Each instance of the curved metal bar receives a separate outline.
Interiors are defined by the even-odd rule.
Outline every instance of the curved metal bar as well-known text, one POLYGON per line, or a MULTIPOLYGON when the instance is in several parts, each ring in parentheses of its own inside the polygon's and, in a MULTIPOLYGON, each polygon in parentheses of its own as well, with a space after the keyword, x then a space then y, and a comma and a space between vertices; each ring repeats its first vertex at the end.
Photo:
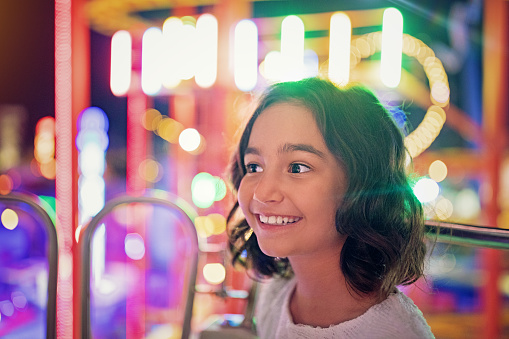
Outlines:
POLYGON ((55 226, 52 220, 48 214, 36 201, 37 197, 23 193, 11 193, 7 195, 0 195, 0 200, 27 204, 41 217, 44 226, 47 232, 49 241, 48 256, 49 267, 48 286, 47 296, 48 295, 46 315, 47 328, 46 329, 46 338, 51 339, 56 338, 56 310, 57 288, 58 260, 58 240, 55 226))
POLYGON ((509 250, 509 229, 495 228, 491 227, 479 226, 431 220, 425 221, 428 237, 432 238, 436 238, 436 241, 441 242, 462 245, 498 249, 509 250))
POLYGON ((198 242, 198 236, 195 227, 188 214, 184 210, 175 203, 169 201, 169 200, 156 197, 138 196, 140 197, 126 196, 121 196, 107 202, 103 209, 96 215, 84 229, 80 237, 82 260, 82 269, 81 274, 82 284, 81 295, 82 339, 87 339, 92 337, 90 325, 90 251, 92 237, 102 218, 112 211, 116 206, 133 203, 144 203, 168 207, 179 212, 185 221, 186 228, 193 241, 193 248, 194 254, 191 258, 191 273, 188 282, 188 288, 182 332, 182 338, 189 338, 191 331, 191 322, 196 280, 197 274, 199 249, 198 242))

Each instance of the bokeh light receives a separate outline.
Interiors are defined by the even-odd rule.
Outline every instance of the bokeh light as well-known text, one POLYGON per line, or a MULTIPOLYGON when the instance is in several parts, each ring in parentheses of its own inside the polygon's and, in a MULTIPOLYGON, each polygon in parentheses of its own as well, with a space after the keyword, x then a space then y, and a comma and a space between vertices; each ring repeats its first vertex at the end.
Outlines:
POLYGON ((196 49, 195 81, 198 86, 202 88, 208 88, 212 86, 216 80, 217 74, 218 44, 218 23, 216 18, 212 14, 205 13, 199 17, 196 23, 196 43, 197 51, 196 49))
POLYGON ((180 40, 179 44, 180 48, 179 54, 181 55, 179 72, 181 80, 186 80, 190 79, 195 76, 197 59, 198 47, 196 27, 196 22, 194 18, 190 17, 182 17, 183 24, 179 36, 180 40))
POLYGON ((280 51, 271 51, 266 54, 263 62, 260 64, 259 69, 262 76, 269 82, 275 82, 283 80, 283 63, 280 51))
POLYGON ((137 233, 128 233, 125 238, 125 249, 126 255, 130 258, 134 260, 139 260, 143 258, 145 254, 145 247, 143 238, 137 233))
POLYGON ((10 300, 2 300, 4 301, 0 301, 0 312, 6 316, 9 317, 13 316, 14 312, 14 306, 10 300))
POLYGON ((428 178, 420 178, 413 187, 413 191, 415 195, 421 203, 424 203, 432 201, 437 198, 440 191, 440 189, 436 181, 432 179, 428 178))
POLYGON ((435 207, 435 213, 438 218, 442 220, 446 220, 452 216, 454 210, 452 202, 448 199, 444 198, 441 198, 436 202, 435 207))
POLYGON ((11 299, 13 304, 17 309, 21 309, 21 310, 25 308, 27 304, 27 299, 25 295, 25 294, 20 291, 13 291, 11 294, 11 299))
POLYGON ((181 52, 184 47, 181 44, 180 33, 183 26, 182 20, 176 17, 170 17, 164 22, 162 30, 163 38, 163 48, 162 46, 163 59, 167 62, 163 62, 161 72, 162 72, 163 86, 170 89, 179 86, 181 79, 179 69, 182 62, 181 52))
POLYGON ((481 208, 480 200, 477 192, 470 188, 466 188, 458 192, 454 200, 454 208, 455 214, 459 217, 463 219, 472 219, 478 216, 480 212, 481 208))
POLYGON ((193 203, 198 207, 203 208, 208 208, 216 201, 222 200, 226 194, 226 185, 224 181, 219 177, 213 176, 206 172, 200 172, 192 179, 191 190, 193 203))
POLYGON ((304 50, 305 30, 303 21, 297 16, 291 15, 283 19, 281 26, 281 53, 283 72, 283 80, 289 81, 302 79, 304 75, 304 50))
POLYGON ((388 87, 393 88, 398 86, 401 78, 402 47, 403 43, 403 18, 401 13, 395 8, 389 8, 384 11, 383 19, 382 38, 381 59, 380 74, 382 82, 388 87))
POLYGON ((55 146, 55 119, 52 117, 42 117, 37 123, 36 128, 36 132, 34 140, 34 157, 36 161, 36 169, 34 165, 33 171, 48 179, 54 179, 56 175, 55 146))
POLYGON ((141 80, 142 91, 147 95, 154 95, 158 94, 162 86, 162 75, 160 70, 162 55, 162 44, 163 38, 161 29, 152 26, 151 28, 147 29, 143 35, 142 42, 142 57, 141 80))
POLYGON ((192 128, 187 128, 180 133, 179 138, 179 143, 180 147, 186 151, 191 152, 196 150, 200 147, 201 137, 199 133, 196 129, 192 128))
POLYGON ((141 120, 142 125, 146 130, 151 131, 156 131, 157 129, 158 123, 162 120, 162 116, 160 112, 158 110, 154 109, 149 109, 144 112, 144 113, 141 120))
POLYGON ((12 191, 13 187, 13 182, 12 178, 8 175, 7 174, 3 174, 1 175, 0 176, 0 195, 6 195, 10 193, 12 191))
POLYGON ((163 173, 163 169, 161 164, 158 162, 152 159, 144 159, 140 164, 138 169, 139 171, 140 176, 145 180, 152 183, 158 182, 162 177, 163 173))
POLYGON ((176 143, 179 141, 179 137, 182 132, 185 128, 181 123, 171 118, 164 116, 159 122, 156 130, 158 135, 165 140, 171 143, 176 143))
POLYGON ((193 178, 191 187, 192 197, 193 202, 197 207, 204 208, 208 208, 214 203, 216 195, 216 180, 211 174, 204 172, 201 173, 199 173, 193 178))
POLYGON ((443 161, 439 160, 436 160, 430 164, 428 171, 430 178, 436 181, 436 182, 440 182, 444 180, 447 176, 448 171, 447 167, 443 161))
POLYGON ((19 220, 18 215, 14 210, 6 208, 2 213, 0 217, 0 219, 4 227, 9 230, 14 230, 18 225, 19 220))
POLYGON ((222 215, 217 213, 213 213, 206 216, 202 216, 196 217, 194 221, 197 231, 200 236, 205 238, 214 235, 218 235, 224 233, 226 229, 226 218, 222 215))
POLYGON ((256 25, 253 21, 245 19, 240 21, 236 26, 234 32, 234 50, 233 54, 234 70, 234 78, 237 88, 243 91, 250 91, 256 86, 258 74, 258 30, 256 25))
POLYGON ((330 23, 329 51, 328 72, 329 80, 340 86, 344 86, 349 82, 350 70, 350 56, 351 34, 351 21, 347 14, 339 12, 332 15, 330 23))
POLYGON ((215 285, 219 284, 223 282, 226 276, 226 272, 225 268, 222 264, 218 263, 209 263, 204 266, 203 271, 203 275, 206 281, 211 284, 215 285))
POLYGON ((130 87, 131 81, 132 47, 132 39, 130 33, 124 29, 113 34, 111 41, 111 52, 110 75, 110 89, 115 96, 121 96, 126 94, 130 87))

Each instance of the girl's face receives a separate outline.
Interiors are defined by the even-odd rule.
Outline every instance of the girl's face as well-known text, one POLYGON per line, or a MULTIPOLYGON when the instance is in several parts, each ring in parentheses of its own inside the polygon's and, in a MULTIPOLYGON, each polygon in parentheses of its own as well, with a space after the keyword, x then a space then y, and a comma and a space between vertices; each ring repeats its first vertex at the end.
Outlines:
POLYGON ((267 255, 275 257, 288 257, 340 251, 344 238, 335 230, 335 215, 347 187, 347 179, 344 169, 328 149, 318 128, 313 115, 308 109, 300 105, 291 103, 277 103, 264 110, 254 123, 244 158, 247 173, 242 179, 238 192, 239 203, 248 223, 253 229, 257 237, 260 248, 267 255))

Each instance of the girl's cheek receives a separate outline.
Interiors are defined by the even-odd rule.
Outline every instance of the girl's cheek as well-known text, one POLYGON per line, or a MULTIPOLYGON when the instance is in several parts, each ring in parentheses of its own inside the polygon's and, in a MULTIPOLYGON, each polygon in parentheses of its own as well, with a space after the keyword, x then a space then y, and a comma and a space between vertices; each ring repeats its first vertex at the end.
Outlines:
POLYGON ((246 184, 244 178, 239 185, 238 193, 238 197, 237 197, 239 205, 241 209, 244 213, 245 215, 245 207, 247 207, 249 203, 248 202, 248 196, 246 190, 247 189, 246 184))

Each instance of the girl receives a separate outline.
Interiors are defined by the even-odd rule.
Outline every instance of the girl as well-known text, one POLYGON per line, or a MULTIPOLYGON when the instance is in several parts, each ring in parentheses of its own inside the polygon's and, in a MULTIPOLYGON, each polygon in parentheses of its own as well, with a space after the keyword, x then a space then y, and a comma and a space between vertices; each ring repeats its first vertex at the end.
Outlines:
POLYGON ((425 253, 423 211, 409 185, 405 171, 406 155, 402 135, 388 112, 370 91, 359 85, 341 89, 327 80, 312 78, 299 81, 275 84, 266 91, 243 133, 231 165, 231 180, 237 193, 237 201, 227 220, 232 224, 239 207, 245 218, 231 228, 229 233, 234 263, 240 262, 260 276, 273 278, 262 287, 256 311, 258 335, 263 338, 434 338, 419 308, 395 286, 410 284, 422 276, 425 253))

